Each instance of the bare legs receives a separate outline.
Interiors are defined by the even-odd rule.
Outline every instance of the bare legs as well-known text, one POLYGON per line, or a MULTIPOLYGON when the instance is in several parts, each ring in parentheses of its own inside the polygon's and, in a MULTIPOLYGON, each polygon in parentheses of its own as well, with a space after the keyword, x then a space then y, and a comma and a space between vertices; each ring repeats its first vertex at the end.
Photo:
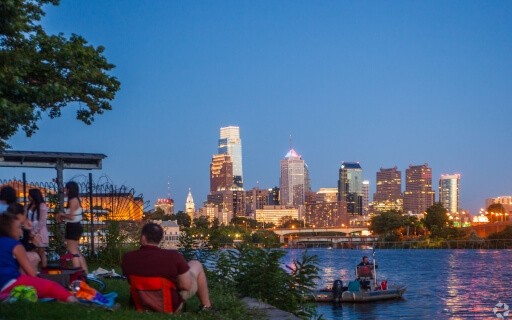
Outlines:
POLYGON ((78 241, 74 240, 71 240, 67 239, 66 241, 66 245, 68 252, 74 255, 72 262, 74 267, 80 267, 84 270, 87 275, 88 273, 88 269, 86 261, 82 254, 80 253, 78 241))
POLYGON ((211 302, 209 296, 209 292, 207 282, 206 275, 202 266, 200 262, 196 260, 192 260, 188 262, 190 268, 191 276, 195 275, 197 278, 197 284, 198 288, 196 293, 202 305, 207 307, 211 307, 211 302))
POLYGON ((41 267, 44 268, 47 266, 47 259, 45 251, 45 248, 41 247, 38 247, 36 250, 40 257, 41 267))

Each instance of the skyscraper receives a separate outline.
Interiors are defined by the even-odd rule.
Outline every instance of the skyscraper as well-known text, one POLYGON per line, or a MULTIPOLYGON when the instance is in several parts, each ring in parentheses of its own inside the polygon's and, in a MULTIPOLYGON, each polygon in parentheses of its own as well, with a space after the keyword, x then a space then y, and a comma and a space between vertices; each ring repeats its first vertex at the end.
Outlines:
POLYGON ((337 197, 338 189, 336 188, 321 188, 317 193, 310 193, 305 205, 305 215, 304 217, 306 225, 313 227, 338 227, 347 222, 343 218, 346 214, 345 201, 338 201, 337 197))
POLYGON ((397 170, 396 166, 392 168, 381 168, 376 174, 376 191, 373 200, 373 207, 376 212, 382 212, 392 210, 403 211, 403 199, 401 189, 401 171, 397 170))
POLYGON ((363 179, 362 175, 363 173, 360 164, 356 162, 342 162, 339 172, 338 189, 338 196, 339 201, 346 201, 347 205, 347 213, 362 215, 363 213, 363 189, 362 185, 363 179))
POLYGON ((460 174, 442 174, 439 183, 439 201, 448 212, 452 214, 459 212, 460 196, 460 174))
POLYGON ((305 196, 306 192, 310 191, 309 182, 309 174, 307 166, 305 162, 301 157, 294 149, 290 149, 283 160, 280 161, 280 204, 283 205, 296 207, 304 204, 305 196))
POLYGON ((403 204, 405 213, 421 214, 429 207, 433 205, 434 201, 435 193, 432 188, 432 169, 426 164, 422 165, 415 165, 417 166, 410 165, 408 169, 406 169, 406 186, 404 194, 404 200, 403 204))
POLYGON ((363 180, 362 185, 362 212, 364 215, 368 214, 369 208, 369 201, 370 203, 369 196, 369 181, 367 180, 363 180))
POLYGON ((229 190, 233 187, 234 183, 233 174, 233 163, 230 155, 222 154, 213 155, 212 160, 210 167, 210 192, 229 190))
POLYGON ((218 142, 218 153, 231 156, 232 165, 233 169, 233 178, 234 186, 239 188, 243 188, 243 181, 242 158, 242 145, 240 137, 240 131, 238 126, 229 126, 220 128, 220 138, 218 142))

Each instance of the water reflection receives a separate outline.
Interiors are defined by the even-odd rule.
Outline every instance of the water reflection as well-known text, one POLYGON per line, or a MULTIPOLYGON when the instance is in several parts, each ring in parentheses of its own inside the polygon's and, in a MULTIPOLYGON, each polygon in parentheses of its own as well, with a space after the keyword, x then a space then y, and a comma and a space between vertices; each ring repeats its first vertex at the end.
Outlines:
MULTIPOLYGON (((319 305, 317 309, 318 314, 323 314, 324 319, 485 319, 495 318, 492 309, 499 301, 512 305, 512 294, 509 288, 512 277, 512 250, 412 250, 379 250, 377 254, 379 279, 386 278, 390 284, 406 284, 408 288, 403 299, 369 304, 344 304, 340 307, 334 307, 329 304, 319 305)), ((318 282, 319 286, 330 284, 336 279, 342 279, 345 284, 354 277, 354 268, 363 255, 371 255, 370 251, 356 250, 338 250, 314 249, 307 252, 318 255, 321 266, 321 278, 318 282)), ((301 257, 303 250, 289 250, 284 260, 301 257)))

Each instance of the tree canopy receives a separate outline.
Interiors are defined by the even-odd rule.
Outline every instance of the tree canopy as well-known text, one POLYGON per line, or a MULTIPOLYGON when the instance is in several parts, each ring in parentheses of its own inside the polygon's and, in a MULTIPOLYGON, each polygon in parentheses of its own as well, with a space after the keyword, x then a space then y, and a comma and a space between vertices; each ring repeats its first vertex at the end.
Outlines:
POLYGON ((493 203, 487 208, 486 215, 488 217, 489 221, 490 222, 507 221, 507 211, 504 206, 500 203, 493 203))
POLYGON ((97 115, 112 109, 110 102, 120 88, 120 81, 106 73, 115 67, 103 56, 104 46, 90 46, 83 37, 73 34, 68 39, 61 32, 57 35, 48 35, 40 24, 40 20, 45 14, 43 6, 47 4, 58 5, 59 0, 0 0, 0 150, 10 146, 5 141, 22 128, 29 137, 38 130, 37 123, 45 113, 52 119, 61 116, 61 109, 71 103, 80 103, 75 117, 89 126, 97 115))
POLYGON ((443 234, 449 223, 449 218, 447 214, 447 210, 443 207, 441 203, 436 203, 428 208, 427 208, 424 220, 424 224, 426 228, 430 231, 433 236, 440 236, 443 234))

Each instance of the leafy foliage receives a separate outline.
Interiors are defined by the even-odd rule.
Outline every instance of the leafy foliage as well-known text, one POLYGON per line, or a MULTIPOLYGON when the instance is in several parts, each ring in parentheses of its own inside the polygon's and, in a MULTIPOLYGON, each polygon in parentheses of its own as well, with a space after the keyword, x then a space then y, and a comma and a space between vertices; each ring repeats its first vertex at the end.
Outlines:
POLYGON ((42 7, 46 4, 58 5, 59 0, 10 0, 0 2, 0 151, 8 146, 5 141, 22 128, 29 137, 38 130, 37 123, 45 112, 51 119, 61 116, 61 109, 70 103, 76 102, 80 103, 76 118, 88 125, 93 122, 95 116, 111 109, 110 101, 114 99, 116 93, 120 88, 120 83, 116 78, 106 73, 114 68, 103 55, 104 46, 93 47, 81 36, 74 34, 68 39, 61 33, 57 35, 48 35, 39 23, 45 13, 42 7))
POLYGON ((171 216, 170 220, 176 220, 176 221, 178 225, 186 228, 190 228, 191 226, 191 222, 192 222, 189 216, 189 215, 182 211, 178 211, 174 216, 171 216))
POLYGON ((508 216, 506 215, 507 211, 504 206, 500 203, 493 203, 487 208, 486 215, 489 220, 489 222, 494 223, 492 222, 504 221, 508 220, 508 216))
POLYGON ((124 253, 134 249, 138 246, 132 234, 135 232, 140 235, 140 226, 133 226, 130 229, 130 224, 112 220, 107 222, 107 226, 105 240, 105 246, 98 254, 97 260, 101 265, 109 267, 113 266, 117 266, 121 264, 121 259, 124 253), (128 231, 132 229, 132 233, 128 231))
POLYGON ((274 231, 266 230, 258 230, 253 233, 251 237, 252 238, 251 240, 253 244, 260 244, 265 248, 276 248, 280 246, 279 238, 280 237, 273 232, 274 231))
POLYGON ((48 216, 49 227, 49 231, 52 235, 49 240, 49 250, 54 252, 60 256, 66 253, 65 241, 64 236, 64 224, 58 222, 55 217, 55 210, 57 210, 58 198, 58 194, 48 194, 47 197, 48 197, 47 202, 51 212, 48 216))
POLYGON ((433 237, 443 237, 445 234, 449 224, 449 218, 447 214, 447 210, 443 207, 441 203, 436 203, 428 208, 427 208, 424 220, 424 224, 433 237))
POLYGON ((381 214, 371 217, 369 229, 373 232, 377 234, 381 234, 383 235, 397 232, 400 228, 404 226, 406 221, 403 216, 400 212, 393 210, 382 212, 381 214))
POLYGON ((309 256, 305 252, 300 261, 294 261, 292 266, 288 266, 292 273, 288 273, 280 266, 280 259, 285 255, 284 251, 257 248, 245 245, 239 247, 235 250, 222 251, 217 262, 217 275, 231 284, 241 296, 248 296, 260 299, 281 309, 293 312, 297 312, 302 306, 303 302, 302 297, 313 289, 314 280, 318 278, 317 256, 309 256))
POLYGON ((280 228, 303 228, 304 226, 304 222, 303 220, 293 219, 285 219, 281 225, 280 224, 280 228))
POLYGON ((493 240, 502 240, 500 239, 512 240, 512 226, 509 225, 505 227, 505 228, 503 231, 494 233, 488 236, 488 239, 493 240))

